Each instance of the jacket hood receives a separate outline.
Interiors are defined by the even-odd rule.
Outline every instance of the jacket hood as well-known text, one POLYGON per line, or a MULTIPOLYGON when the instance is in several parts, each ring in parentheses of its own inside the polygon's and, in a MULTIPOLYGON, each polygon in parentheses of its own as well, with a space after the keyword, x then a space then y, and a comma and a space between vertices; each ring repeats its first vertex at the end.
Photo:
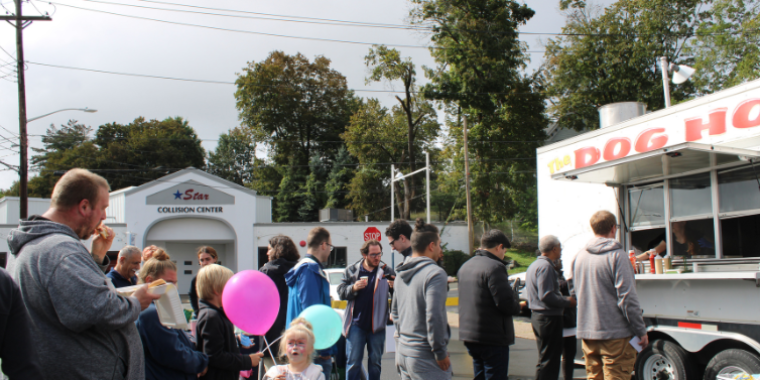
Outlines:
POLYGON ((292 261, 289 261, 284 258, 280 258, 273 261, 269 261, 262 266, 261 271, 269 274, 282 275, 286 273, 296 265, 296 262, 292 261))
POLYGON ((432 265, 437 265, 436 262, 429 258, 424 256, 422 257, 416 257, 412 258, 407 262, 398 267, 396 271, 398 276, 406 283, 410 282, 416 273, 427 266, 432 265))
POLYGON ((28 220, 22 220, 19 225, 18 229, 11 230, 7 238, 8 245, 11 252, 16 257, 21 249, 28 243, 45 236, 53 234, 63 234, 68 235, 78 240, 80 240, 74 231, 69 227, 65 225, 44 219, 35 219, 33 217, 28 220))
POLYGON ((290 269, 289 269, 285 275, 286 284, 290 287, 296 286, 296 282, 299 276, 305 271, 310 271, 319 277, 323 277, 321 270, 321 266, 314 259, 310 260, 304 260, 307 258, 302 258, 298 263, 294 263, 294 266, 290 269))
POLYGON ((614 239, 610 238, 605 238, 595 237, 586 244, 585 250, 592 254, 602 254, 607 252, 619 250, 623 249, 620 243, 614 239))

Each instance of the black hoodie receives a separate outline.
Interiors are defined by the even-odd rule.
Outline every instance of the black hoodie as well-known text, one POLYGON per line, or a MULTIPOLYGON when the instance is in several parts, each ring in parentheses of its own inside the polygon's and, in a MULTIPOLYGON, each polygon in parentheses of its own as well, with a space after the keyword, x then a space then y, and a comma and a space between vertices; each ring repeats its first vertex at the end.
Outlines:
MULTIPOLYGON (((277 287, 280 298, 280 309, 278 313, 277 318, 273 325, 265 336, 267 341, 271 342, 279 337, 285 329, 287 312, 288 299, 289 293, 285 278, 285 274, 296 265, 296 261, 289 261, 283 258, 280 258, 273 261, 268 262, 261 267, 260 271, 272 279, 277 287)), ((271 346, 271 352, 277 355, 279 348, 279 341, 271 346)), ((266 356, 269 356, 267 351, 266 356)))

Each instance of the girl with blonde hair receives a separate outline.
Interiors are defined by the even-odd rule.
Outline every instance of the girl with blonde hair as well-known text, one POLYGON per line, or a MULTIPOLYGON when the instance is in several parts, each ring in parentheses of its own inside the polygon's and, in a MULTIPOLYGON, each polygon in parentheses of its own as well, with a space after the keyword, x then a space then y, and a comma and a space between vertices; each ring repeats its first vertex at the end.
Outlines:
POLYGON ((293 320, 289 329, 285 331, 282 337, 282 342, 279 347, 279 355, 281 359, 288 358, 288 364, 279 365, 271 367, 264 376, 264 380, 325 380, 321 366, 313 364, 314 348, 315 339, 311 324, 305 319, 300 317, 293 320))

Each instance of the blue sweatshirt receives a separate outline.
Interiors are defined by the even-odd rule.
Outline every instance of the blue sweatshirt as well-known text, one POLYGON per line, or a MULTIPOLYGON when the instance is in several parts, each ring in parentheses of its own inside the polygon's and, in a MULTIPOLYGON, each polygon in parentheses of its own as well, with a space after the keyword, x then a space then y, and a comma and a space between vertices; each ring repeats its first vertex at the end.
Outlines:
POLYGON ((151 304, 147 309, 141 312, 136 322, 145 354, 145 364, 146 380, 197 380, 197 374, 202 372, 208 366, 208 357, 204 354, 195 350, 195 344, 189 339, 184 331, 171 329, 161 325, 155 305, 151 304))
MULTIPOLYGON (((291 321, 299 316, 301 312, 310 306, 318 304, 322 304, 331 307, 329 282, 320 262, 313 255, 306 255, 285 275, 286 283, 289 289, 288 304, 286 319, 286 328, 290 325, 291 321)), ((333 349, 329 348, 318 352, 319 356, 333 355, 333 349)))

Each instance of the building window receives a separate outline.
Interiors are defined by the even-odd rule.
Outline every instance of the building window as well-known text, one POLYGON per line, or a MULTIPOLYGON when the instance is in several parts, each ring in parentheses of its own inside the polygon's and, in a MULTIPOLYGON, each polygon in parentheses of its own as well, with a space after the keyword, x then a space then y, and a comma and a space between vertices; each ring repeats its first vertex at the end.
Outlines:
POLYGON ((191 261, 184 261, 184 265, 193 265, 193 262, 191 261))
POLYGON ((7 252, 0 252, 0 267, 5 268, 6 268, 7 262, 7 252))
POLYGON ((347 247, 335 247, 333 252, 329 255, 328 261, 326 265, 327 268, 345 268, 347 265, 347 247))

